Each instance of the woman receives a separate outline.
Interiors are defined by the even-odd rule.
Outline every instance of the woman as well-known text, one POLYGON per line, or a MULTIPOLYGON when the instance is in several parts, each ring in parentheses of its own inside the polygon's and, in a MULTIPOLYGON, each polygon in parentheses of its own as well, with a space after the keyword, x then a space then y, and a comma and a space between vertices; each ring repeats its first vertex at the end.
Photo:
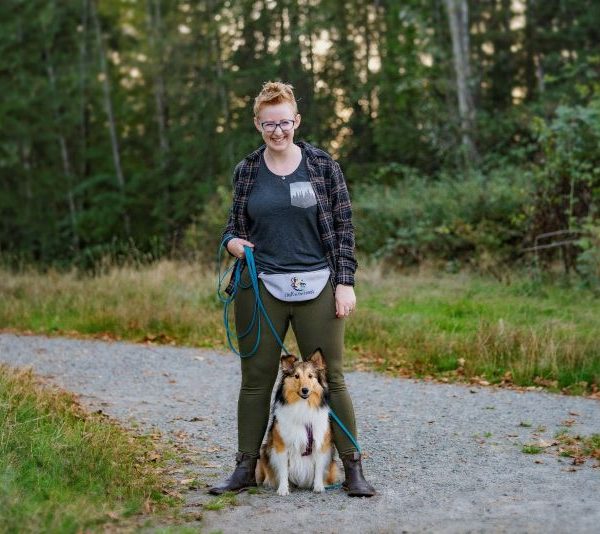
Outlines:
MULTIPOLYGON (((230 255, 244 259, 244 246, 252 248, 260 279, 260 294, 267 312, 282 340, 291 322, 301 352, 304 357, 320 347, 325 357, 330 394, 330 406, 351 433, 357 436, 353 406, 345 385, 342 369, 344 321, 355 309, 354 276, 356 265, 350 201, 343 174, 339 166, 327 153, 304 142, 294 143, 294 135, 301 122, 291 84, 267 81, 254 102, 254 123, 265 144, 242 160, 235 169, 233 204, 223 240, 230 255), (292 286, 281 288, 281 276, 292 286)), ((255 356, 241 359, 242 381, 238 404, 238 450, 235 470, 230 478, 209 490, 213 494, 241 490, 256 485, 254 473, 261 443, 268 423, 271 395, 279 367, 281 348, 267 327, 263 325, 259 346, 255 356)), ((344 488, 350 496, 372 496, 376 492, 363 476, 360 455, 350 439, 334 424, 334 442, 344 466, 345 476, 344 488)), ((251 289, 239 289, 235 301, 235 320, 238 333, 246 330, 252 319, 254 296, 251 289)), ((255 341, 255 331, 239 340, 242 354, 251 352, 255 341)), ((247 268, 241 281, 248 285, 247 268)), ((232 281, 226 290, 231 293, 232 281)))

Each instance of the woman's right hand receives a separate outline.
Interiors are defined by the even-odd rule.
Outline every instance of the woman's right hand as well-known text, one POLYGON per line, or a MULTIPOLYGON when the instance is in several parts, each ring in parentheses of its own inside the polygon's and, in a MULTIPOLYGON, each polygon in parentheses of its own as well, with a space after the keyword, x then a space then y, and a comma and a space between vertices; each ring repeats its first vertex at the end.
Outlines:
POLYGON ((244 246, 247 246, 254 249, 254 244, 246 240, 239 238, 234 238, 229 240, 227 244, 227 249, 231 254, 237 258, 242 259, 245 257, 244 246))

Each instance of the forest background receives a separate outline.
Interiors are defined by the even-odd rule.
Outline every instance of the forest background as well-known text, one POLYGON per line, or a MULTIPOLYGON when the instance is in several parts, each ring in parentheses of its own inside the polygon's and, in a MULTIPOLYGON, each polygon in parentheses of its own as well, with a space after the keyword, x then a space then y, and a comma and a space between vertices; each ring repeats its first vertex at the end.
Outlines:
POLYGON ((297 136, 332 152, 344 168, 353 200, 359 254, 404 265, 433 264, 454 272, 467 264, 499 276, 505 267, 556 265, 579 272, 583 284, 596 286, 600 269, 600 224, 597 217, 600 192, 600 4, 592 0, 404 0, 281 0, 196 0, 86 0, 72 1, 8 0, 0 4, 0 255, 6 266, 38 265, 94 269, 101 259, 152 261, 159 258, 207 258, 212 262, 231 199, 231 171, 235 164, 261 141, 252 124, 252 100, 266 79, 293 83, 304 120, 297 136))

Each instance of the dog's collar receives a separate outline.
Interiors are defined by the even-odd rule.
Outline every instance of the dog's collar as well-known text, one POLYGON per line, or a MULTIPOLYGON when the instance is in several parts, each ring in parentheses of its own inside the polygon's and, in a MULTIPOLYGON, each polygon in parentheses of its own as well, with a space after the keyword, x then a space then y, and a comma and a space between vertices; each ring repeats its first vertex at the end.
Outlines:
POLYGON ((313 436, 313 432, 312 425, 308 424, 306 425, 305 426, 308 440, 307 441, 307 446, 306 450, 302 454, 302 456, 308 456, 312 454, 313 440, 314 442, 313 436))

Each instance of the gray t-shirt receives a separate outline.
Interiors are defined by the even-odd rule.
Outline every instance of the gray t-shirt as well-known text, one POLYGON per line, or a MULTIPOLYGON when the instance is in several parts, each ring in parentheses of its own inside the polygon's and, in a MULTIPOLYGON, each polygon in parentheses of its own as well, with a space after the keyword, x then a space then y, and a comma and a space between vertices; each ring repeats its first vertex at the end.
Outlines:
POLYGON ((327 263, 318 228, 317 201, 309 177, 303 150, 299 167, 291 174, 284 177, 276 175, 269 170, 262 155, 257 176, 249 196, 247 208, 249 220, 249 240, 255 245, 254 254, 258 272, 273 273, 304 272, 326 268, 327 263))

